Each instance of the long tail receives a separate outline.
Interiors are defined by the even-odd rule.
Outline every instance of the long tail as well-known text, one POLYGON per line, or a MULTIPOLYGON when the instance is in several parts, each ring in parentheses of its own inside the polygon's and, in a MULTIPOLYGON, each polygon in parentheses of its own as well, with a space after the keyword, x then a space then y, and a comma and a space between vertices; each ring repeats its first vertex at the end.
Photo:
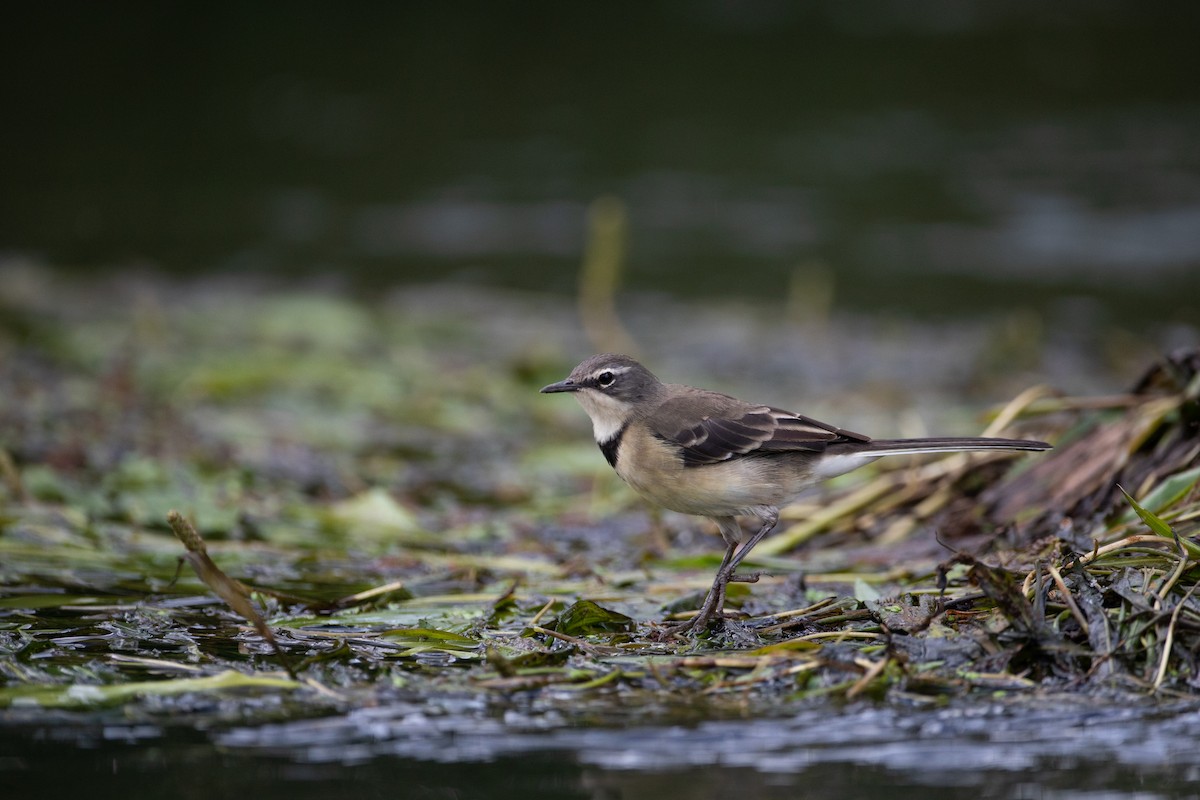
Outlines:
POLYGON ((1011 439, 970 437, 964 438, 935 438, 857 441, 832 444, 826 449, 823 456, 813 464, 814 475, 820 478, 828 478, 845 473, 884 456, 971 451, 1038 451, 1050 449, 1051 445, 1042 441, 1011 439))
POLYGON ((868 456, 900 455, 972 451, 1005 450, 1038 451, 1050 449, 1051 445, 1043 441, 1015 439, 970 437, 943 437, 939 438, 904 439, 892 440, 872 440, 856 448, 857 454, 868 456))

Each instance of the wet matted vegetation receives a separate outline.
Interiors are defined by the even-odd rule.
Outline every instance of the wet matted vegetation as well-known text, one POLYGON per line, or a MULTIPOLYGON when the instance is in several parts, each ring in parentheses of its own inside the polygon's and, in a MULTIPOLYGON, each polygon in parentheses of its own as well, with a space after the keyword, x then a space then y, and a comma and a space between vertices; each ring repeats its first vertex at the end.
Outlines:
POLYGON ((541 402, 535 391, 574 362, 585 345, 570 333, 570 310, 534 297, 423 289, 362 302, 337 292, 271 290, 238 284, 88 286, 32 273, 12 282, 0 315, 0 703, 9 728, 120 720, 133 738, 180 726, 231 747, 287 747, 286 722, 350 754, 365 725, 400 730, 450 729, 464 716, 500 735, 512 730, 791 714, 814 704, 854 700, 922 707, 1058 696, 1189 699, 1200 684, 1200 543, 1200 354, 1181 351, 1150 365, 1127 393, 1074 398, 1036 387, 991 410, 987 433, 1049 438, 1056 450, 1018 459, 971 456, 876 465, 837 480, 794 508, 746 562, 765 577, 730 589, 733 618, 696 638, 663 638, 660 623, 693 612, 719 560, 719 540, 698 521, 651 512, 608 474, 577 408, 541 402))

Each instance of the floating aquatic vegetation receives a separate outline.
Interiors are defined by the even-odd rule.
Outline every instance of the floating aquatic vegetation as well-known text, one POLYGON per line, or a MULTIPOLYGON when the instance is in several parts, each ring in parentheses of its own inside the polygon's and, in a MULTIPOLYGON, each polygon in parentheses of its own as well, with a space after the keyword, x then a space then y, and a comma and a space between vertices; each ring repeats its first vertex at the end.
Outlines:
POLYGON ((1181 353, 1157 365, 1130 393, 1096 400, 1031 390, 996 412, 989 434, 1014 428, 1059 439, 1053 454, 1015 461, 960 457, 868 469, 835 482, 820 498, 785 511, 783 524, 749 559, 763 579, 730 587, 731 621, 697 639, 658 640, 658 622, 691 614, 717 560, 719 547, 674 518, 660 519, 631 502, 566 416, 528 399, 561 367, 554 352, 506 342, 503 326, 422 310, 419 303, 367 303, 316 295, 281 299, 250 294, 139 305, 126 325, 90 305, 59 301, 37 325, 0 327, 7 352, 0 380, 0 703, 11 715, 42 707, 85 709, 123 703, 151 717, 211 713, 246 719, 302 716, 397 699, 471 696, 502 705, 531 692, 562 714, 585 716, 627 701, 673 709, 692 701, 737 714, 830 696, 936 704, 948 697, 1117 688, 1146 693, 1192 693, 1198 686, 1200 480, 1196 354, 1181 353), (195 524, 199 537, 187 549, 171 536, 173 508, 195 524), (178 570, 183 556, 200 575, 178 570))

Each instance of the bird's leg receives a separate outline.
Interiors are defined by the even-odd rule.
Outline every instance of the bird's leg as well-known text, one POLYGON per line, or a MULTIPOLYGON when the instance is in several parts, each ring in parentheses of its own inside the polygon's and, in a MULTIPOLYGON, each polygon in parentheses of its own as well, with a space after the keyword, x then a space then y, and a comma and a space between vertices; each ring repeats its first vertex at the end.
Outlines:
POLYGON ((689 620, 666 626, 671 633, 684 633, 691 631, 701 630, 715 614, 721 614, 721 608, 725 606, 725 585, 729 581, 721 582, 721 576, 725 574, 726 567, 733 561, 733 552, 737 549, 738 543, 735 541, 728 543, 725 549, 725 558, 721 558, 721 564, 716 571, 716 577, 697 613, 689 620))
POLYGON ((744 544, 725 568, 728 572, 728 576, 725 580, 726 585, 732 579, 737 567, 745 557, 776 525, 778 521, 778 508, 768 507, 762 510, 760 527, 744 544))
POLYGON ((736 521, 729 519, 717 520, 723 535, 728 543, 724 557, 717 571, 712 585, 697 615, 681 625, 673 627, 672 633, 681 633, 703 629, 714 616, 720 616, 722 612, 728 583, 733 579, 736 568, 750 551, 774 528, 778 520, 778 510, 772 507, 764 509, 761 517, 762 523, 757 531, 738 549, 736 534, 736 521))

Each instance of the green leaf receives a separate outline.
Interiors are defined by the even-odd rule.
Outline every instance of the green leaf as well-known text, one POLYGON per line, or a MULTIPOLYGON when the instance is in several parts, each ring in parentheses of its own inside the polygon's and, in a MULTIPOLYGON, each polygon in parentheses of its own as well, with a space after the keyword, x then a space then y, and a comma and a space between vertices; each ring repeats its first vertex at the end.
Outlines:
POLYGON ((626 632, 634 630, 635 624, 631 618, 623 614, 602 607, 590 600, 580 600, 566 609, 548 628, 570 636, 579 636, 597 633, 605 633, 626 632))
POLYGON ((213 676, 104 685, 76 684, 69 686, 23 685, 0 688, 0 707, 29 707, 82 709, 116 705, 147 695, 167 696, 193 692, 214 692, 227 689, 293 689, 301 687, 301 683, 290 679, 263 675, 250 675, 228 670, 213 676))
POLYGON ((1193 487, 1200 479, 1200 466, 1171 475, 1161 482, 1143 498, 1141 505, 1146 509, 1155 513, 1160 514, 1180 501, 1193 487))
POLYGON ((1154 513, 1143 506, 1136 500, 1122 487, 1118 487, 1138 516, 1155 534, 1178 541, 1178 537, 1170 526, 1154 513))
POLYGON ((761 656, 779 653, 798 652, 815 652, 821 650, 822 645, 816 642, 799 639, 791 639, 758 648, 747 652, 746 656, 761 656))
POLYGON ((1189 540, 1181 539, 1170 525, 1169 525, 1158 516, 1141 505, 1122 487, 1118 486, 1137 514, 1150 530, 1161 537, 1173 539, 1177 544, 1187 552, 1189 557, 1193 559, 1200 559, 1200 547, 1189 540))
POLYGON ((111 600, 106 601, 96 596, 53 594, 43 594, 39 595, 22 595, 0 598, 0 608, 21 609, 28 609, 32 610, 54 608, 65 606, 91 605, 106 602, 111 604, 111 600))
POLYGON ((441 642, 451 645, 473 649, 480 645, 478 641, 454 632, 430 628, 396 628, 383 632, 382 637, 389 640, 416 641, 432 641, 441 642))

